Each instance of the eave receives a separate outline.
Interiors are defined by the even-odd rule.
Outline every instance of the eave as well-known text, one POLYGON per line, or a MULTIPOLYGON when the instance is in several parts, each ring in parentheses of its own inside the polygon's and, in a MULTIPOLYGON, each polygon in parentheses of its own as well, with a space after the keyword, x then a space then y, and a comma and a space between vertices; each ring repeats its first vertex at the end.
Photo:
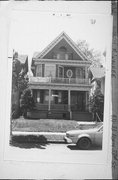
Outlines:
POLYGON ((68 90, 83 91, 89 91, 90 90, 92 86, 90 85, 81 85, 79 84, 80 85, 75 84, 77 85, 73 84, 74 85, 70 84, 72 85, 66 84, 54 84, 48 83, 50 84, 45 83, 47 84, 43 83, 44 84, 38 83, 29 83, 29 88, 32 89, 45 89, 50 90, 48 89, 57 90, 68 90))
POLYGON ((33 58, 35 66, 36 65, 44 63, 44 64, 47 63, 60 64, 74 66, 78 65, 76 66, 81 66, 85 65, 86 66, 90 66, 91 64, 91 62, 90 61, 86 61, 74 60, 64 60, 50 59, 41 59, 33 58))

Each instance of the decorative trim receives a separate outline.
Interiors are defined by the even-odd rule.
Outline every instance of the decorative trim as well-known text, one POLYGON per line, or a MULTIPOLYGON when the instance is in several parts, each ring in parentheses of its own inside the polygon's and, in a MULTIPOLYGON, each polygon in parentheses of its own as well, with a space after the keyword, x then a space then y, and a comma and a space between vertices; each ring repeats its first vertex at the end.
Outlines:
POLYGON ((70 78, 73 76, 73 73, 71 69, 68 69, 66 73, 67 77, 70 78))
POLYGON ((67 66, 67 64, 71 66, 78 65, 80 66, 81 64, 82 66, 85 65, 90 66, 91 64, 90 60, 89 62, 87 61, 72 60, 63 60, 49 59, 36 59, 36 58, 32 60, 35 60, 34 64, 35 62, 35 66, 36 65, 44 63, 48 63, 59 64, 63 64, 61 65, 66 64, 67 66))

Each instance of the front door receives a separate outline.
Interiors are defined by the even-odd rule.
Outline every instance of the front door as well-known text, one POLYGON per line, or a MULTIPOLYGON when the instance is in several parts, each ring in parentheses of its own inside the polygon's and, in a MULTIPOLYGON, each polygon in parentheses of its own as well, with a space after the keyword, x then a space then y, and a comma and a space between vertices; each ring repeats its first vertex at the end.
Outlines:
POLYGON ((79 91, 72 91, 71 94, 71 98, 72 110, 82 112, 86 111, 85 110, 85 92, 79 91))

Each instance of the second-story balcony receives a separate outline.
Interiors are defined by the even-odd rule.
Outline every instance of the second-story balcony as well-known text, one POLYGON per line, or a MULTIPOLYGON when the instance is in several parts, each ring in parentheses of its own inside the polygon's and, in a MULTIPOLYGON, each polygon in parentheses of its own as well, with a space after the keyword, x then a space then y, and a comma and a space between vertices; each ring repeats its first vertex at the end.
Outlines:
POLYGON ((78 85, 90 85, 89 80, 90 79, 85 79, 71 78, 64 78, 50 77, 30 77, 29 79, 29 83, 38 84, 66 84, 64 85, 68 84, 67 85, 72 84, 75 85, 73 84, 78 85))

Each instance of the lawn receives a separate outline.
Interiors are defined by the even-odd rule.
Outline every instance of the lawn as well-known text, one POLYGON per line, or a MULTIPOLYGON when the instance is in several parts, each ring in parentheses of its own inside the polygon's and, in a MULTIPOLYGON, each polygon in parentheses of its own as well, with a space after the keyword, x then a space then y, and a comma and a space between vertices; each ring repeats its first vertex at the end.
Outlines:
POLYGON ((78 125, 77 121, 71 120, 59 120, 47 119, 43 119, 35 120, 27 119, 19 118, 21 119, 17 119, 13 121, 12 128, 13 131, 19 131, 36 132, 65 132, 69 130, 79 129, 79 123, 78 125))

